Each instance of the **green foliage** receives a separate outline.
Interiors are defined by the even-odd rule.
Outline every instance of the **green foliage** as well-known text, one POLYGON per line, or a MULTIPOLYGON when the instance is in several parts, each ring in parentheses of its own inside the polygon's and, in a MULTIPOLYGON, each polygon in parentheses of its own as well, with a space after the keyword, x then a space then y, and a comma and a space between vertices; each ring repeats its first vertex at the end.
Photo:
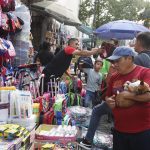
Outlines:
POLYGON ((89 24, 87 23, 88 21, 86 20, 92 16, 92 11, 93 5, 91 1, 92 0, 85 0, 80 6, 79 14, 79 18, 83 24, 89 24))
POLYGON ((88 23, 88 19, 93 17, 93 28, 96 28, 105 23, 109 22, 109 21, 126 19, 128 20, 132 20, 134 21, 139 20, 139 16, 140 14, 138 12, 143 9, 145 4, 144 0, 96 0, 92 2, 91 0, 85 0, 80 6, 80 8, 79 17, 82 22, 82 23, 86 24, 88 23))
POLYGON ((145 8, 143 12, 140 13, 139 19, 144 21, 144 26, 149 27, 150 27, 150 3, 148 2, 145 3, 145 8))

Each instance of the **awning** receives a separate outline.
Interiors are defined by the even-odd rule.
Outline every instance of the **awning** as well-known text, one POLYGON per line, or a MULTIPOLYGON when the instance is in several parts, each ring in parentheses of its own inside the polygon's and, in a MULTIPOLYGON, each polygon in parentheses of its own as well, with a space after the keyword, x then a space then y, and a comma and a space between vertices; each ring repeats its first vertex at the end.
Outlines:
POLYGON ((88 35, 92 35, 93 33, 93 29, 91 27, 83 25, 78 26, 76 27, 79 31, 88 35))
POLYGON ((74 15, 73 11, 61 5, 56 2, 48 1, 44 1, 40 2, 34 3, 31 5, 31 10, 40 11, 41 11, 49 15, 54 18, 60 22, 66 24, 64 25, 77 26, 81 24, 81 23, 79 19, 74 15))

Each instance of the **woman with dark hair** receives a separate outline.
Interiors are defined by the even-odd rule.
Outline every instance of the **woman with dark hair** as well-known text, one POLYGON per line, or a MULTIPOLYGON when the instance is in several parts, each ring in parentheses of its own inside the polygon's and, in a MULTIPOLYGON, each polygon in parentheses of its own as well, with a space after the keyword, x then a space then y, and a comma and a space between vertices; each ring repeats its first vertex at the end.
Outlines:
POLYGON ((40 45, 40 50, 35 57, 34 62, 40 64, 42 66, 46 66, 50 61, 51 63, 51 59, 52 60, 54 56, 52 52, 50 52, 50 44, 47 42, 42 42, 44 43, 40 45))

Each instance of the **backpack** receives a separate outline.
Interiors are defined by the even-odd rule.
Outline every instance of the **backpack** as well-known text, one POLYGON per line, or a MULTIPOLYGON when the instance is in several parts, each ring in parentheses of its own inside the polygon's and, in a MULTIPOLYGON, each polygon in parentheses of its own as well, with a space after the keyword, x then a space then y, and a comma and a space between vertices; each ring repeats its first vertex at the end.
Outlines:
POLYGON ((75 93, 80 93, 82 89, 82 83, 81 79, 77 78, 76 78, 72 80, 69 85, 69 91, 75 93))
POLYGON ((77 65, 76 63, 78 69, 80 69, 80 65, 82 64, 82 68, 93 68, 93 63, 91 57, 79 57, 77 61, 77 65))

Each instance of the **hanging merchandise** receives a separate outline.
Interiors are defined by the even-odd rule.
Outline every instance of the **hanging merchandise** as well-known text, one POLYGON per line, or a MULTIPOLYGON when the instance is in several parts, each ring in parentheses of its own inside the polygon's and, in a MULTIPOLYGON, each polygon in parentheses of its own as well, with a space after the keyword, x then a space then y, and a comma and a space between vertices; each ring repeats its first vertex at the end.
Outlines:
POLYGON ((15 11, 15 0, 0 0, 0 2, 1 8, 3 12, 15 11))
POLYGON ((61 81, 60 84, 60 91, 62 94, 66 94, 67 92, 67 86, 65 82, 66 81, 61 81))
POLYGON ((53 106, 55 113, 56 115, 57 111, 62 112, 63 117, 64 116, 66 112, 67 105, 66 98, 64 94, 57 94, 55 98, 55 102, 53 106))
POLYGON ((4 13, 0 11, 0 37, 5 38, 6 38, 8 34, 10 29, 9 28, 8 19, 9 21, 7 14, 4 13))
MULTIPOLYGON (((13 43, 16 51, 15 64, 13 65, 18 66, 20 66, 18 65, 24 64, 28 62, 28 51, 30 48, 30 42, 31 44, 30 36, 31 32, 30 34, 31 26, 31 17, 30 12, 28 8, 29 7, 27 7, 19 2, 19 3, 15 4, 17 5, 15 12, 13 12, 14 15, 18 17, 22 20, 23 20, 24 24, 25 25, 21 26, 22 30, 21 32, 17 33, 13 39, 13 43)), ((20 20, 19 21, 21 24, 20 20)))
POLYGON ((81 102, 79 101, 81 101, 81 97, 80 94, 76 93, 69 92, 68 95, 69 99, 68 97, 68 101, 67 105, 70 106, 79 106, 81 102))
POLYGON ((40 100, 40 112, 42 112, 46 113, 50 108, 50 93, 44 93, 40 100))
POLYGON ((16 56, 16 53, 14 48, 11 42, 7 40, 0 38, 0 55, 4 57, 4 58, 8 58, 8 59, 12 58, 16 56))
POLYGON ((14 13, 9 12, 8 14, 7 12, 7 15, 9 19, 10 33, 12 34, 13 32, 13 34, 21 31, 22 29, 22 25, 24 25, 24 21, 20 18, 13 14, 14 13))
POLYGON ((81 79, 76 76, 74 76, 74 79, 70 82, 69 89, 70 87, 70 92, 76 93, 80 93, 82 89, 82 81, 80 80, 81 79))

